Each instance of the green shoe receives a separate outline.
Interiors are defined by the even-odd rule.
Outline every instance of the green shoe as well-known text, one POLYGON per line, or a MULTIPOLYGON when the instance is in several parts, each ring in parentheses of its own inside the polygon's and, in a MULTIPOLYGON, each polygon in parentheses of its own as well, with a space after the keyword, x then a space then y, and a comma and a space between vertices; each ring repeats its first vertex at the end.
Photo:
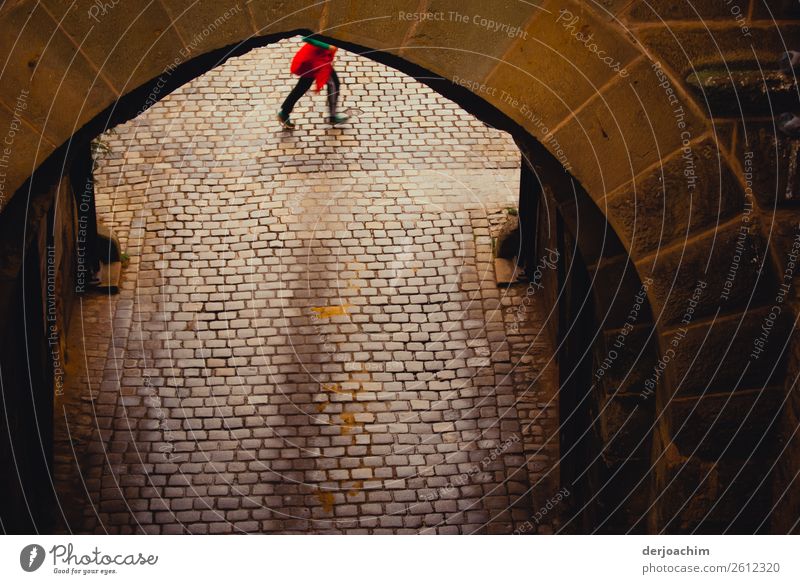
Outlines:
POLYGON ((344 114, 337 114, 332 116, 327 119, 331 124, 336 125, 346 122, 349 118, 349 116, 344 114))
POLYGON ((291 121, 289 116, 285 114, 282 110, 279 110, 277 114, 277 118, 281 125, 284 129, 291 130, 295 129, 295 124, 291 121))

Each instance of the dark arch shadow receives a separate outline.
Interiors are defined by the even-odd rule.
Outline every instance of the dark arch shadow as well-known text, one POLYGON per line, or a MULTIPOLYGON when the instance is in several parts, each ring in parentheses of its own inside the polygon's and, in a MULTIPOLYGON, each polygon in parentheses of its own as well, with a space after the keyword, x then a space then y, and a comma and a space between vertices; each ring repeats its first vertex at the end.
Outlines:
MULTIPOLYGON (((521 237, 531 245, 543 244, 545 232, 553 244, 569 250, 564 256, 572 260, 565 265, 550 300, 554 307, 564 303, 564 309, 557 316, 553 338, 570 350, 558 353, 562 361, 561 394, 568 411, 562 412, 562 422, 568 425, 562 439, 584 443, 579 427, 587 423, 592 427, 594 444, 580 449, 580 456, 571 453, 570 444, 561 444, 561 451, 576 475, 587 469, 594 469, 599 458, 614 450, 648 451, 649 438, 635 433, 608 432, 601 417, 609 398, 616 399, 624 383, 633 384, 623 378, 617 388, 605 386, 597 391, 586 372, 596 369, 595 363, 607 348, 607 337, 620 327, 622 307, 642 285, 619 237, 590 196, 544 146, 507 115, 469 90, 401 57, 330 37, 320 36, 346 50, 371 59, 409 75, 469 112, 488 125, 511 134, 521 149, 524 164, 535 173, 540 189, 534 196, 521 191, 521 199, 536 196, 537 219, 530 217, 524 223, 529 231, 521 237), (561 298, 566 290, 569 295, 568 303, 561 298), (562 235, 552 226, 561 225, 562 235), (589 321, 594 323, 592 330, 587 329, 589 321)), ((290 37, 312 32, 300 29, 254 38, 200 55, 128 92, 81 128, 53 152, 21 187, 0 216, 0 243, 6 253, 5 274, 19 272, 23 250, 31 243, 35 230, 26 227, 25 217, 36 219, 42 213, 28 213, 32 205, 44 212, 52 202, 52 188, 68 170, 87 143, 106 130, 136 117, 151 105, 187 83, 232 58, 290 37)), ((594 490, 608 490, 608 478, 626 474, 607 466, 604 470, 588 483, 581 501, 574 499, 575 515, 588 525, 605 519, 604 512, 614 506, 618 501, 595 497, 594 490)), ((649 340, 633 363, 655 362, 659 350, 649 340)), ((630 526, 635 516, 614 521, 612 531, 630 526)), ((535 248, 525 251, 528 257, 537 258, 535 248)), ((643 312, 653 321, 648 302, 643 312)), ((642 467, 649 467, 649 460, 642 459, 642 467)))

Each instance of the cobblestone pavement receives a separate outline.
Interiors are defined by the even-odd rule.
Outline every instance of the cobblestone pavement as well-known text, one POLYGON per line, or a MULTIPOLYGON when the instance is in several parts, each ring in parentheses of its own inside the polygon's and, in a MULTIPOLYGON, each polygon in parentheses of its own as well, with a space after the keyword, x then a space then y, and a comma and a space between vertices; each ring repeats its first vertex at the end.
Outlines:
MULTIPOLYGON (((493 276, 492 234, 507 207, 516 207, 520 155, 509 136, 487 127, 414 79, 341 50, 336 63, 343 82, 343 108, 353 114, 353 123, 334 129, 323 123, 324 95, 306 95, 294 112, 299 127, 292 133, 279 130, 273 116, 293 81, 286 72, 297 40, 288 40, 231 60, 170 95, 142 115, 102 138, 109 148, 96 173, 99 218, 117 233, 130 259, 118 296, 88 295, 77 306, 70 337, 72 357, 67 395, 57 407, 57 476, 65 507, 80 511, 66 519, 73 531, 122 533, 228 533, 232 532, 329 533, 509 533, 529 519, 557 486, 555 385, 548 347, 539 333, 542 310, 523 288, 498 289, 493 276)), ((530 531, 550 532, 553 523, 545 519, 530 531)))

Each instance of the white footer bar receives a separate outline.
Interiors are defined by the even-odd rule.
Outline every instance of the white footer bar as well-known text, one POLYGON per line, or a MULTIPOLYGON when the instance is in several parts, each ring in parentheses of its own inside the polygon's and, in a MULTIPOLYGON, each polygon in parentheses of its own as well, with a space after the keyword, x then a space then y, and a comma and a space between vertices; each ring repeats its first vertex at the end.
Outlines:
POLYGON ((544 582, 574 582, 587 581, 612 583, 686 581, 707 582, 800 582, 798 538, 779 536, 681 536, 659 537, 635 536, 423 536, 7 536, 0 538, 0 573, 3 582, 17 583, 51 581, 158 582, 227 583, 239 578, 258 578, 258 582, 320 582, 333 584, 413 582, 544 582))

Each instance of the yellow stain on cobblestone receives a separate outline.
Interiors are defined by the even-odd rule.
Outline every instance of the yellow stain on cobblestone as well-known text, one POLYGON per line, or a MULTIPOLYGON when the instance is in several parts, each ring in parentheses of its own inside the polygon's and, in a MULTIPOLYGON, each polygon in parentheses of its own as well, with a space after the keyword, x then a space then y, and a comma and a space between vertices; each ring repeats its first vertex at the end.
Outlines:
POLYGON ((363 383, 359 383, 359 386, 357 388, 347 389, 343 389, 341 383, 321 383, 320 386, 323 391, 343 395, 349 396, 353 400, 355 400, 358 393, 363 390, 363 383))
POLYGON ((347 496, 352 497, 356 496, 359 492, 363 489, 364 481, 354 481, 347 493, 347 496))
POLYGON ((312 307, 311 310, 316 313, 316 318, 321 319, 330 318, 336 316, 348 315, 347 309, 352 305, 348 304, 343 304, 341 305, 337 305, 317 307, 312 307))
POLYGON ((352 393, 349 391, 342 391, 341 384, 337 383, 321 383, 321 390, 344 395, 349 395, 352 393))
POLYGON ((343 435, 348 434, 356 425, 354 413, 350 412, 342 412, 340 416, 342 423, 340 427, 341 433, 343 435))
POLYGON ((329 514, 332 513, 334 504, 334 494, 329 491, 324 491, 320 490, 316 495, 322 506, 324 512, 329 514))
POLYGON ((363 391, 363 383, 359 383, 359 384, 358 388, 354 388, 351 390, 349 392, 352 400, 356 401, 356 397, 359 392, 363 391))

